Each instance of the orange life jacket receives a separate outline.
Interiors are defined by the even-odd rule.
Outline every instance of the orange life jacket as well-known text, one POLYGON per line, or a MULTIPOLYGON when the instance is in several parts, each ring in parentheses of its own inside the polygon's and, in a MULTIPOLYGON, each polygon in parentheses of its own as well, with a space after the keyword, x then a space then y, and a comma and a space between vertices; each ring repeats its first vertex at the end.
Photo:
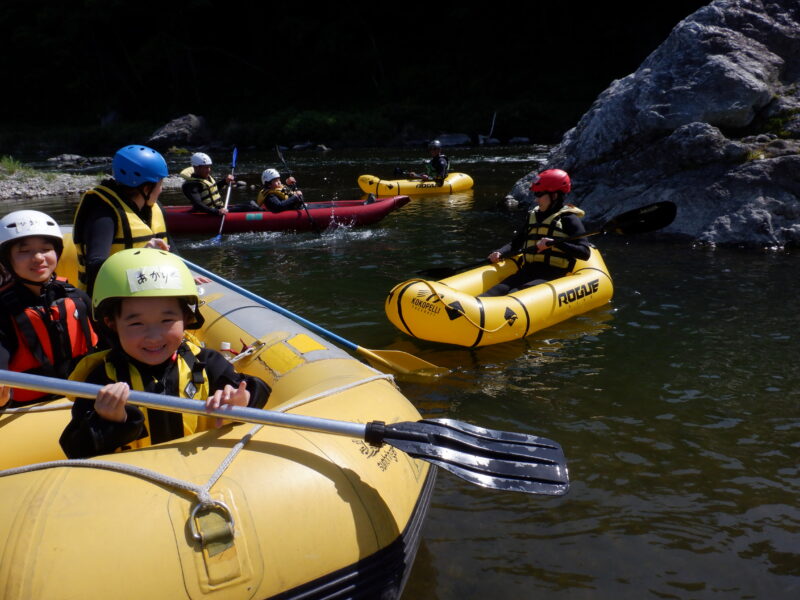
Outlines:
MULTIPOLYGON (((24 307, 19 299, 15 281, 0 290, 0 305, 11 318, 19 345, 9 361, 9 370, 62 378, 66 378, 78 361, 96 347, 98 340, 88 316, 89 308, 78 294, 76 288, 61 279, 57 279, 48 285, 61 287, 48 306, 44 305, 24 307)), ((16 404, 36 401, 48 395, 39 391, 15 389, 13 399, 16 404)))

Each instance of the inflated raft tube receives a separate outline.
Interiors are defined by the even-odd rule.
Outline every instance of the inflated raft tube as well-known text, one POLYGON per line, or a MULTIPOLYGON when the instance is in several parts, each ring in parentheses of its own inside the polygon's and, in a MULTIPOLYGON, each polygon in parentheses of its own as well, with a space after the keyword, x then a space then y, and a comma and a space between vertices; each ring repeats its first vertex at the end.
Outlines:
POLYGON ((405 195, 414 195, 445 194, 456 193, 473 189, 473 180, 468 174, 455 172, 449 174, 440 185, 435 181, 428 181, 404 179, 396 179, 392 180, 384 179, 371 175, 361 175, 358 179, 359 188, 365 193, 370 193, 380 196, 388 196, 400 194, 405 195))
POLYGON ((613 283, 599 251, 592 246, 590 259, 577 262, 572 272, 558 279, 503 296, 493 297, 478 297, 481 293, 518 271, 522 256, 469 270, 439 281, 412 279, 397 285, 390 292, 385 302, 385 311, 390 321, 402 332, 420 339, 468 347, 484 346, 519 339, 608 303, 613 294, 613 283))
MULTIPOLYGON (((57 440, 70 417, 69 402, 62 399, 0 415, 0 496, 5 500, 0 523, 0 585, 5 599, 84 597, 169 599, 236 598, 399 597, 419 544, 421 526, 431 498, 435 468, 390 446, 374 447, 360 439, 286 427, 233 424, 150 447, 83 460, 65 461, 57 440)), ((239 371, 262 377, 273 389, 267 408, 288 413, 361 423, 372 421, 417 421, 421 416, 388 375, 375 370, 290 319, 245 298, 225 286, 214 283, 202 284, 201 299, 205 323, 196 340, 218 350, 229 346, 239 354, 228 353, 239 371)), ((74 252, 67 236, 62 275, 68 273, 74 252)))

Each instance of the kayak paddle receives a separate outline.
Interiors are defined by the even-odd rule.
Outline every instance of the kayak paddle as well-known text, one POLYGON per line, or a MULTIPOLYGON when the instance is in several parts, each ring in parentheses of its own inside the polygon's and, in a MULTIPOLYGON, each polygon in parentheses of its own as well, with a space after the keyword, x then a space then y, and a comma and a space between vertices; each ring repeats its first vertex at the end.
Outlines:
MULTIPOLYGON (((372 421, 365 424, 261 409, 228 405, 216 410, 206 410, 202 401, 131 390, 128 402, 142 407, 223 418, 238 421, 324 432, 361 439, 375 446, 390 445, 413 457, 432 463, 476 485, 496 489, 546 495, 564 495, 569 489, 568 469, 563 451, 559 443, 533 435, 487 429, 451 419, 428 419, 387 424, 381 421, 372 421)), ((61 395, 95 398, 102 386, 85 382, 65 380, 38 375, 0 370, 0 384, 61 395)))
MULTIPOLYGON (((226 214, 223 214, 218 234, 212 241, 215 243, 220 243, 222 238, 222 233, 224 225, 225 219, 226 214)), ((235 171, 236 164, 238 151, 236 147, 234 147, 231 166, 231 175, 233 175, 235 171)), ((230 196, 233 183, 232 181, 228 186, 224 207, 227 210, 229 203, 230 196)))
MULTIPOLYGON (((611 233, 621 235, 644 233, 657 230, 667 226, 674 220, 677 212, 677 207, 673 202, 661 201, 632 210, 618 215, 607 222, 597 230, 561 240, 567 242, 604 233, 611 233)), ((415 272, 419 275, 433 279, 439 279, 451 276, 463 271, 488 264, 488 258, 474 263, 453 267, 435 267, 415 272)))
MULTIPOLYGON (((310 213, 306 204, 304 200, 302 202, 302 207, 305 212, 314 232, 319 236, 321 233, 314 219, 310 213)), ((276 152, 285 169, 289 174, 289 176, 292 176, 292 170, 288 166, 278 144, 275 145, 276 152)), ((296 185, 294 187, 296 190, 296 185)))

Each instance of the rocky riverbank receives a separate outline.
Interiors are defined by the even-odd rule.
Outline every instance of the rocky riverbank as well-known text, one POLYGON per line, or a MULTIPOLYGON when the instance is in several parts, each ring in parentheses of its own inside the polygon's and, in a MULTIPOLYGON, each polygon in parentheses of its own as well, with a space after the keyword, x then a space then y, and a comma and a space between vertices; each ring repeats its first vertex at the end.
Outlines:
MULTIPOLYGON (((98 184, 107 175, 103 174, 81 175, 24 169, 11 174, 0 173, 0 199, 29 198, 48 196, 60 196, 79 195, 98 184)), ((163 181, 163 188, 168 189, 179 189, 184 181, 176 176, 170 176, 163 181)))

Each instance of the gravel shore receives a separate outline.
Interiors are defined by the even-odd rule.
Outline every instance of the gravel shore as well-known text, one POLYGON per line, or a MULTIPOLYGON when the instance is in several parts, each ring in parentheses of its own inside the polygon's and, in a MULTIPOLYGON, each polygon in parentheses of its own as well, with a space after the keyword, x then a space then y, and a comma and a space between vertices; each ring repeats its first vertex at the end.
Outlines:
MULTIPOLYGON (((0 199, 25 198, 30 198, 46 196, 58 196, 79 195, 98 184, 106 175, 75 175, 63 173, 39 172, 32 174, 28 171, 11 174, 0 174, 0 199)), ((179 189, 184 181, 179 176, 171 176, 164 179, 163 185, 164 189, 179 189)))

